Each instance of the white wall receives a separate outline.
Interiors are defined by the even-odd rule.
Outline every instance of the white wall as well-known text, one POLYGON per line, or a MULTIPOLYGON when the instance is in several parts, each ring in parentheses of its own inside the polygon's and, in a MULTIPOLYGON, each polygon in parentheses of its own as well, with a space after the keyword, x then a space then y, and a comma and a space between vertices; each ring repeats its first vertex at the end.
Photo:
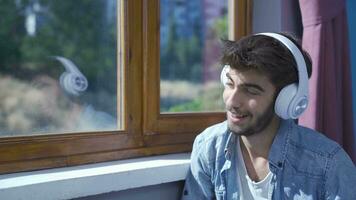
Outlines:
POLYGON ((174 182, 145 187, 126 190, 115 192, 86 197, 78 198, 74 200, 98 200, 102 199, 109 200, 179 200, 181 196, 184 184, 183 180, 178 182, 174 182))

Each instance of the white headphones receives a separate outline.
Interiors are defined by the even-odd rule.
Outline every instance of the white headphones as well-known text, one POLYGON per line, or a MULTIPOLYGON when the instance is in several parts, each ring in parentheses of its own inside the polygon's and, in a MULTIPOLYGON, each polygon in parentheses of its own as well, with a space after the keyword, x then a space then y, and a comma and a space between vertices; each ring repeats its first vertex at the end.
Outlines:
MULTIPOLYGON (((284 119, 295 119, 299 117, 306 109, 308 105, 308 75, 305 61, 303 55, 299 49, 291 40, 284 36, 276 33, 260 33, 256 35, 263 35, 271 37, 276 39, 289 49, 293 56, 297 64, 298 76, 298 83, 293 83, 286 86, 282 88, 276 99, 275 104, 275 113, 279 116, 284 119)), ((225 65, 220 76, 222 84, 225 85, 227 80, 226 74, 230 69, 230 65, 225 65)))
POLYGON ((83 75, 72 61, 66 58, 59 56, 53 56, 53 58, 54 58, 60 62, 62 63, 65 68, 65 72, 62 73, 60 77, 60 84, 63 89, 68 93, 71 95, 78 96, 87 89, 88 85, 88 82, 85 76, 83 75))

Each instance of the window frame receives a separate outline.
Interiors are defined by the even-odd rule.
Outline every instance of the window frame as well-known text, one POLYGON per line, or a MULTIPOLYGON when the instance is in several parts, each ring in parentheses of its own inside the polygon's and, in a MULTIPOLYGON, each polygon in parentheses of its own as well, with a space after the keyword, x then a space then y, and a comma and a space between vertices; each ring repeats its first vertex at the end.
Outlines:
MULTIPOLYGON (((120 16, 118 16, 118 35, 117 46, 118 68, 117 72, 118 82, 118 116, 123 119, 119 122, 122 129, 117 131, 70 133, 8 137, 0 137, 0 174, 41 169, 70 166, 144 156, 182 152, 190 151, 195 137, 202 129, 211 124, 223 120, 225 113, 209 113, 175 114, 163 115, 156 111, 159 104, 159 48, 158 44, 159 40, 159 0, 117 0, 120 16), (119 98, 121 93, 124 98, 119 98)), ((249 33, 251 28, 251 0, 241 0, 237 1, 229 0, 229 9, 237 10, 239 13, 233 12, 232 18, 237 19, 240 29, 235 28, 230 34, 230 39, 236 39, 249 33)))

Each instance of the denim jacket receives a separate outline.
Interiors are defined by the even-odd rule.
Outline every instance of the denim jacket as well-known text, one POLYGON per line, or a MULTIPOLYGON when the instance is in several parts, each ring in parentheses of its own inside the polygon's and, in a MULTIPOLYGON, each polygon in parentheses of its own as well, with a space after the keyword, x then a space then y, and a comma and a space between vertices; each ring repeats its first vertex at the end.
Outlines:
MULTIPOLYGON (((272 144, 269 154, 269 167, 273 175, 271 182, 271 186, 268 193, 270 199, 276 200, 287 199, 291 199, 296 200, 300 199, 307 200, 335 199, 356 200, 356 167, 343 149, 336 143, 328 139, 320 133, 307 128, 296 125, 292 120, 281 120, 280 126, 272 144)), ((187 176, 182 198, 184 200, 202 200, 207 199, 230 200, 236 200, 240 198, 240 194, 237 181, 236 138, 235 134, 228 132, 226 120, 225 122, 209 127, 195 139, 191 156, 191 165, 187 176)))

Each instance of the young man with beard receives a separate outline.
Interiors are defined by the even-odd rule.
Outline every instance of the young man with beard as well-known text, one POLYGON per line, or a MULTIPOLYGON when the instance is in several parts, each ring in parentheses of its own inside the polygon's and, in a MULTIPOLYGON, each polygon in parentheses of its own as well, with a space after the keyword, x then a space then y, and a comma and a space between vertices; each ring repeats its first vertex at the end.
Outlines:
POLYGON ((226 106, 227 121, 209 127, 195 139, 191 156, 191 164, 186 181, 182 199, 186 200, 217 199, 233 200, 242 199, 246 200, 255 199, 274 199, 278 200, 287 199, 356 199, 356 167, 342 148, 337 144, 316 131, 298 125, 293 121, 306 109, 308 98, 308 78, 311 74, 311 60, 294 39, 287 35, 272 33, 264 33, 245 37, 238 41, 224 41, 221 62, 225 67, 222 74, 222 81, 225 87, 223 94, 223 99, 226 106))

